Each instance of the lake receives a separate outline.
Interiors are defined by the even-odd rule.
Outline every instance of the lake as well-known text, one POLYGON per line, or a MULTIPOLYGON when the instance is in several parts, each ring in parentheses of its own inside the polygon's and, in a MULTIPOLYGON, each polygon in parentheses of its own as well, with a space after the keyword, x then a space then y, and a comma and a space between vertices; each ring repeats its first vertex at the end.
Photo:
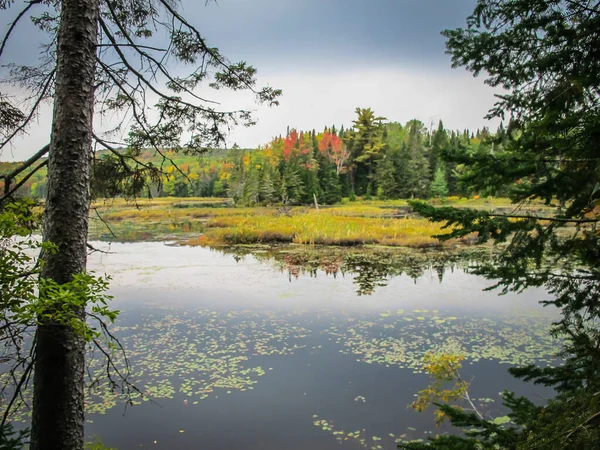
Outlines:
MULTIPOLYGON (((330 275, 321 270, 291 272, 264 258, 229 254, 198 247, 180 247, 158 242, 111 244, 96 242, 92 245, 112 253, 90 255, 89 268, 112 276, 111 287, 115 308, 122 311, 113 330, 126 348, 132 365, 133 381, 148 397, 135 397, 133 406, 126 406, 105 382, 88 398, 87 434, 101 436, 105 444, 123 450, 144 448, 171 449, 394 449, 397 439, 425 439, 433 434, 452 430, 446 424, 436 430, 432 409, 420 414, 408 407, 430 378, 420 370, 423 355, 431 350, 465 354, 461 376, 472 383, 470 391, 482 412, 491 418, 505 415, 499 393, 507 388, 541 402, 553 395, 549 389, 520 382, 507 374, 508 367, 530 363, 551 364, 559 343, 550 338, 548 329, 557 312, 537 304, 549 296, 542 290, 529 290, 521 295, 482 291, 492 283, 458 266, 425 268, 415 276, 397 274, 382 277, 367 291, 361 288, 361 268, 330 275)), ((91 376, 100 375, 104 369, 99 353, 92 355, 91 376)))

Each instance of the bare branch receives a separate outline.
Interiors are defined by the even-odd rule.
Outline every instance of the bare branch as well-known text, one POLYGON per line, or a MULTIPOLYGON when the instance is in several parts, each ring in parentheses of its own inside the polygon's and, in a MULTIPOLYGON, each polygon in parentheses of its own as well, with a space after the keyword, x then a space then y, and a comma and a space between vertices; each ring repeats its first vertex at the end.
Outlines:
POLYGON ((114 232, 110 226, 103 217, 99 213, 97 208, 92 208, 96 214, 98 219, 103 223, 108 230, 111 235, 116 239, 118 239, 117 235, 114 232))
MULTIPOLYGON (((184 86, 172 77, 168 71, 165 68, 162 62, 157 60, 149 54, 140 49, 145 48, 135 43, 127 31, 119 20, 115 11, 110 2, 107 2, 107 5, 116 25, 123 36, 128 42, 127 46, 134 48, 138 52, 141 57, 147 58, 150 62, 154 63, 160 72, 172 83, 198 100, 208 103, 220 104, 217 102, 202 98, 189 89, 184 86)), ((111 37, 107 36, 111 42, 111 37)), ((114 45, 114 43, 110 45, 114 45)))
POLYGON ((14 21, 10 24, 9 28, 4 36, 0 45, 0 58, 1 58, 7 42, 18 23, 27 13, 32 7, 42 2, 42 0, 32 0, 27 2, 27 6, 18 14, 14 21))
POLYGON ((19 380, 15 387, 15 391, 12 396, 4 412, 1 423, 0 422, 0 427, 4 427, 7 421, 11 411, 13 405, 18 397, 22 395, 21 389, 27 382, 32 371, 34 363, 35 345, 35 336, 32 345, 32 349, 29 356, 29 362, 26 367, 19 380))
POLYGON ((203 50, 218 62, 221 66, 227 70, 229 74, 235 75, 237 79, 249 89, 252 93, 257 93, 253 86, 249 84, 241 77, 232 71, 229 65, 206 45, 204 39, 196 28, 192 25, 182 16, 177 12, 167 0, 159 0, 164 7, 169 12, 181 23, 185 26, 193 33, 194 33, 203 46, 203 50))
POLYGON ((120 43, 118 44, 97 44, 97 47, 111 47, 111 48, 116 46, 121 47, 133 47, 143 49, 147 49, 162 52, 167 52, 168 50, 169 49, 165 49, 149 46, 138 44, 137 43, 133 44, 120 43))
POLYGON ((89 243, 86 243, 86 247, 90 250, 88 253, 88 255, 98 252, 98 253, 107 254, 113 254, 114 252, 107 251, 98 249, 93 246, 89 243))
MULTIPOLYGON (((110 31, 104 21, 100 18, 99 22, 101 27, 108 38, 115 47, 115 49, 125 67, 130 71, 146 86, 153 92, 161 98, 168 101, 177 101, 178 104, 184 105, 192 108, 196 110, 224 116, 230 113, 226 112, 219 112, 196 105, 190 103, 178 98, 175 98, 164 93, 157 89, 151 81, 147 79, 144 75, 133 67, 118 46, 115 38, 110 31)), ((242 111, 234 111, 238 113, 242 111)))
MULTIPOLYGON (((163 159, 163 161, 169 161, 174 168, 189 181, 189 177, 184 173, 172 159, 166 156, 156 143, 153 134, 146 128, 146 121, 142 119, 137 111, 137 102, 131 95, 123 85, 126 81, 122 82, 115 77, 110 70, 106 72, 113 81, 119 88, 124 95, 128 98, 132 107, 132 112, 136 121, 149 138, 154 149, 163 159)), ((107 69, 105 65, 102 61, 98 60, 99 64, 103 66, 105 70, 107 69)), ((144 110, 140 113, 144 116, 144 110)))
POLYGON ((55 68, 47 76, 41 90, 28 115, 23 121, 4 141, 0 143, 0 149, 4 148, 13 138, 27 126, 34 116, 36 112, 38 107, 44 99, 47 92, 53 80, 55 72, 55 68))

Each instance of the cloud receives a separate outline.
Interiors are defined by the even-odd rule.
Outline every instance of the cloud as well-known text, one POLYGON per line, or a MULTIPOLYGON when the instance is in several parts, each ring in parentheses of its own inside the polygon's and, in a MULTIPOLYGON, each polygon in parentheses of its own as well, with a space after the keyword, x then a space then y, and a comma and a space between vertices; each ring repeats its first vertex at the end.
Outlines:
POLYGON ((242 58, 259 65, 273 61, 285 62, 300 65, 322 60, 360 64, 376 61, 382 62, 401 61, 405 64, 425 60, 429 64, 446 65, 447 58, 444 54, 444 39, 440 34, 441 30, 462 26, 475 5, 475 0, 277 0, 219 0, 219 4, 185 0, 181 3, 183 10, 203 33, 211 45, 216 45, 232 58, 242 58))
MULTIPOLYGON (((449 56, 444 54, 444 40, 439 31, 462 25, 475 4, 475 0, 320 0, 219 0, 218 4, 194 0, 182 0, 183 13, 200 29, 210 45, 216 45, 233 60, 245 59, 259 68, 259 81, 284 90, 281 106, 276 108, 257 107, 248 94, 218 92, 216 96, 224 109, 247 107, 257 109, 258 125, 252 128, 237 128, 232 132, 229 144, 236 142, 241 146, 252 147, 268 142, 273 136, 284 133, 287 126, 305 129, 321 129, 326 125, 351 125, 356 107, 371 107, 378 114, 403 123, 416 117, 425 122, 443 120, 448 128, 457 129, 482 127, 488 123, 482 118, 494 102, 493 90, 464 71, 451 69, 449 56)), ((52 108, 48 106, 43 108, 35 125, 0 156, 0 160, 24 159, 49 142, 52 108)), ((16 60, 36 58, 41 33, 28 33, 26 29, 17 34, 19 45, 10 46, 7 58, 12 54, 16 60)), ((110 128, 117 120, 103 119, 96 122, 99 130, 110 128)))
POLYGON ((260 143, 264 143, 274 136, 285 132, 287 126, 308 130, 321 130, 325 125, 350 126, 355 116, 355 107, 369 107, 389 120, 404 123, 414 118, 420 119, 425 123, 443 121, 446 127, 451 129, 480 128, 484 126, 497 126, 498 122, 490 122, 483 118, 494 102, 494 90, 464 71, 441 72, 395 67, 379 67, 342 70, 320 73, 302 72, 271 74, 265 76, 273 85, 284 90, 281 106, 270 109, 261 109, 258 114, 259 123, 251 129, 237 129, 232 133, 231 140, 241 146, 253 147, 260 143))
MULTIPOLYGON (((261 80, 268 80, 271 85, 284 90, 280 106, 271 108, 254 104, 252 96, 232 92, 217 94, 222 108, 252 108, 256 110, 257 125, 250 128, 238 127, 232 130, 229 140, 229 145, 236 143, 242 147, 253 148, 269 142, 272 137, 285 133, 287 126, 307 130, 321 130, 325 126, 351 126, 356 107, 369 107, 389 120, 404 123, 414 118, 420 119, 427 124, 442 120, 447 128, 461 130, 467 128, 474 130, 486 126, 496 127, 498 123, 488 121, 483 118, 494 102, 494 90, 464 71, 437 71, 424 68, 406 68, 389 66, 376 68, 346 68, 330 69, 319 72, 295 70, 291 71, 270 69, 264 71, 261 80)), ((11 151, 5 151, 0 158, 4 160, 22 159, 32 154, 48 142, 51 122, 49 106, 43 112, 29 134, 18 139, 11 151)), ((115 119, 106 118, 95 121, 98 130, 110 129, 116 123, 115 119)))

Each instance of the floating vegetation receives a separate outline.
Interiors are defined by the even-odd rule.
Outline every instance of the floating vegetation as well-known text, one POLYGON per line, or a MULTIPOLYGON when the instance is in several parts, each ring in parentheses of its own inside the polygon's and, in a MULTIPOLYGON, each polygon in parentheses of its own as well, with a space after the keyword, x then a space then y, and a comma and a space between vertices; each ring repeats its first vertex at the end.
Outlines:
POLYGON ((412 369, 416 373, 421 373, 423 356, 430 351, 463 355, 468 362, 472 364, 484 359, 496 361, 502 364, 522 366, 534 363, 541 364, 553 364, 558 343, 550 334, 547 319, 533 316, 529 317, 502 316, 493 319, 472 317, 461 319, 454 316, 446 316, 437 310, 416 310, 410 311, 399 310, 380 314, 378 319, 351 321, 350 326, 344 317, 327 330, 342 347, 339 352, 355 356, 357 362, 382 365, 389 367, 412 369))
MULTIPOLYGON (((425 439, 414 439, 410 441, 405 440, 409 433, 403 433, 397 437, 393 432, 384 437, 373 435, 368 433, 366 428, 353 431, 347 431, 336 427, 334 421, 329 419, 322 419, 317 415, 313 415, 313 425, 319 428, 323 431, 330 433, 336 440, 341 442, 348 441, 355 443, 362 447, 372 450, 381 450, 385 448, 395 448, 399 442, 423 442, 425 439)), ((417 430, 409 427, 409 432, 417 430)), ((432 434, 429 431, 423 434, 432 434)))
MULTIPOLYGON (((250 311, 218 312, 206 309, 178 314, 167 308, 157 314, 146 314, 139 325, 113 327, 113 332, 117 334, 127 352, 132 368, 133 382, 140 391, 127 398, 115 390, 109 379, 94 383, 88 391, 85 404, 88 417, 94 414, 104 414, 110 409, 129 400, 134 406, 146 401, 154 401, 158 403, 163 399, 186 397, 185 405, 198 405, 199 401, 222 394, 251 390, 268 371, 257 365, 252 365, 252 358, 262 356, 289 355, 304 347, 300 342, 310 334, 309 330, 283 316, 277 316, 271 313, 259 313, 250 311)), ((94 358, 89 360, 90 379, 96 380, 102 377, 105 367, 103 358, 94 358)), ((23 407, 12 413, 11 422, 29 421, 29 411, 23 407)), ((24 393, 25 398, 32 396, 30 390, 24 393)))
MULTIPOLYGON (((548 318, 541 316, 496 315, 492 318, 466 316, 435 309, 393 310, 345 315, 323 309, 317 311, 318 320, 304 311, 218 310, 209 309, 185 310, 164 305, 136 317, 126 312, 121 319, 124 323, 112 329, 126 348, 132 365, 133 383, 142 391, 130 398, 135 408, 144 402, 178 401, 180 408, 201 408, 207 398, 214 399, 253 390, 275 370, 267 359, 299 353, 308 358, 316 348, 336 351, 359 364, 371 364, 383 366, 390 370, 409 370, 416 373, 422 372, 422 355, 433 349, 439 352, 462 353, 471 364, 485 359, 507 364, 524 365, 534 362, 552 364, 556 343, 548 334, 548 318)), ((427 432, 410 429, 374 434, 365 430, 345 430, 333 422, 315 415, 312 423, 339 441, 350 441, 372 450, 388 448, 400 440, 427 437, 427 432)), ((88 422, 125 402, 126 398, 105 379, 90 388, 85 401, 88 422)), ((374 404, 361 394, 347 399, 361 411, 368 411, 374 404)), ((91 379, 101 378, 104 368, 102 358, 92 358, 90 362, 91 379)), ((21 408, 10 417, 13 422, 29 421, 27 409, 21 408)), ((476 401, 490 409, 495 403, 494 398, 480 398, 476 401)), ((497 423, 505 423, 506 418, 497 413, 497 423)))

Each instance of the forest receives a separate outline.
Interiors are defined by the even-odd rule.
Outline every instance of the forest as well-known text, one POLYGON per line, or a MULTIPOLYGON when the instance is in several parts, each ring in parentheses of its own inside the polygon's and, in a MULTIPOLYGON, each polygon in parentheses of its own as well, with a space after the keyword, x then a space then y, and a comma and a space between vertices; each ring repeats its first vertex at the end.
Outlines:
MULTIPOLYGON (((332 205, 346 198, 353 202, 358 196, 365 200, 457 197, 497 195, 507 196, 511 186, 473 193, 467 184, 458 181, 468 173, 468 166, 456 162, 457 155, 467 158, 499 152, 512 137, 502 124, 493 134, 486 128, 474 131, 448 131, 440 120, 435 127, 414 119, 403 125, 397 122, 388 122, 369 108, 357 108, 355 121, 348 127, 325 126, 321 132, 296 130, 288 127, 287 131, 256 149, 241 149, 235 145, 230 149, 208 150, 204 156, 191 157, 164 150, 168 159, 164 161, 151 149, 142 149, 136 152, 136 159, 140 164, 163 165, 160 178, 145 179, 146 189, 138 195, 145 198, 162 197, 210 197, 231 198, 236 205, 245 206, 285 204, 296 205, 314 203, 332 205)), ((41 170, 24 183, 19 192, 23 195, 43 199, 46 193, 45 171, 41 170)), ((97 179, 98 196, 103 197, 106 182, 97 179)), ((8 173, 17 163, 0 163, 0 169, 8 173)), ((100 161, 111 156, 107 151, 99 151, 95 157, 100 161)))

